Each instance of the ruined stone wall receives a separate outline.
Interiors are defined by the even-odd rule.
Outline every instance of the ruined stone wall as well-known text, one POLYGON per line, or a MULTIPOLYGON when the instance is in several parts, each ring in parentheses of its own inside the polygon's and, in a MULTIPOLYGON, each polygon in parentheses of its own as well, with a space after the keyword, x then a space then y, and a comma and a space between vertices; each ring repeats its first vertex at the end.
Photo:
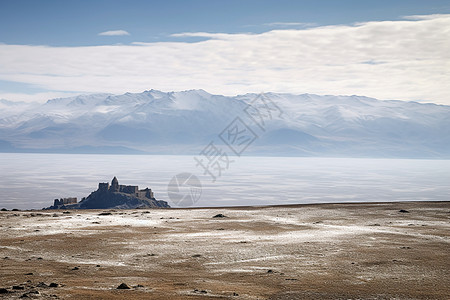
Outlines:
POLYGON ((109 190, 109 183, 99 183, 98 190, 101 191, 105 191, 109 190))
POLYGON ((119 190, 120 192, 130 194, 136 194, 138 191, 138 186, 130 186, 120 185, 119 190))
POLYGON ((70 204, 76 204, 77 202, 77 198, 75 197, 68 197, 70 198, 66 198, 56 199, 54 201, 54 206, 60 206, 70 204))

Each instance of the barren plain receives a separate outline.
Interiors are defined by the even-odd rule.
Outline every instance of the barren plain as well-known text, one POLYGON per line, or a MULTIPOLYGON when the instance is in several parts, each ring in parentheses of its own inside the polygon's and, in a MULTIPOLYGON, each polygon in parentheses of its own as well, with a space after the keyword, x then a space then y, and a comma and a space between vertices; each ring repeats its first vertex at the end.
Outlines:
POLYGON ((134 210, 6 211, 0 212, 0 299, 32 298, 41 299, 293 299, 450 299, 450 202, 397 202, 391 203, 325 204, 261 207, 134 210), (116 289, 123 282, 130 289, 116 289))

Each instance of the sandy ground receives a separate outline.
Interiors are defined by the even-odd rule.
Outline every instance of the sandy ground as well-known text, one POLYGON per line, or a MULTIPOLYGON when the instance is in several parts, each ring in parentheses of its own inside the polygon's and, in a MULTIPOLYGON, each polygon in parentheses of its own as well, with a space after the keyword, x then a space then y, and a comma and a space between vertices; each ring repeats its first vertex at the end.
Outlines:
POLYGON ((112 215, 100 215, 103 211, 96 210, 60 211, 9 211, 0 213, 0 289, 0 299, 15 299, 21 297, 48 299, 299 299, 450 299, 450 202, 410 202, 404 203, 308 205, 250 208, 140 210, 109 211, 112 215), (132 289, 124 290, 115 289, 120 283, 126 283, 132 289), (217 214, 224 214, 225 218, 212 218, 217 214), (47 287, 51 283, 56 283, 58 287, 47 287))

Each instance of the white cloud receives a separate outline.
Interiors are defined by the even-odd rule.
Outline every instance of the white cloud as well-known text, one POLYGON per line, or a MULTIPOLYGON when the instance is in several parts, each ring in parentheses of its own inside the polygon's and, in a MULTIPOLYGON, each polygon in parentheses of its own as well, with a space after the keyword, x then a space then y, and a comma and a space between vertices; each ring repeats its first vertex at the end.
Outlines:
POLYGON ((449 15, 443 14, 433 14, 429 15, 419 15, 403 16, 403 19, 410 20, 429 20, 437 18, 447 17, 449 15))
POLYGON ((339 94, 356 94, 385 99, 416 100, 427 100, 450 105, 450 44, 447 31, 450 26, 450 15, 435 15, 411 20, 371 22, 354 25, 327 26, 304 29, 274 30, 259 34, 195 33, 182 33, 173 35, 180 37, 194 36, 210 38, 197 43, 175 42, 139 43, 128 45, 94 46, 90 47, 58 47, 19 45, 0 45, 0 80, 14 81, 36 85, 54 91, 71 92, 76 91, 122 93, 127 91, 138 92, 152 88, 167 91, 201 88, 213 93, 230 95, 266 91, 296 93, 339 94))
POLYGON ((124 30, 113 30, 111 31, 107 31, 99 33, 98 35, 105 36, 120 36, 129 35, 131 34, 124 30))
POLYGON ((312 23, 294 22, 271 22, 273 23, 268 23, 264 24, 264 25, 272 27, 306 27, 317 26, 317 24, 316 23, 312 23))

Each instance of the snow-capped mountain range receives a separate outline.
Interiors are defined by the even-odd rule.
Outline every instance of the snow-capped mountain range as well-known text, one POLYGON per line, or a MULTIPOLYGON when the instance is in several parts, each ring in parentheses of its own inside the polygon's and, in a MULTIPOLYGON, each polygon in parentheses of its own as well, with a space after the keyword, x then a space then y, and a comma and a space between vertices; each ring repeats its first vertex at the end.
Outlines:
POLYGON ((230 137, 229 129, 236 128, 236 119, 253 135, 249 142, 243 137, 240 147, 248 145, 239 155, 345 156, 360 157, 450 158, 450 106, 399 101, 384 101, 358 96, 323 96, 308 94, 297 95, 276 93, 250 94, 229 97, 210 94, 202 90, 194 90, 179 92, 164 92, 151 90, 140 93, 128 93, 121 95, 104 94, 84 95, 75 97, 52 99, 43 104, 20 103, 0 100, 0 152, 114 153, 197 154, 212 142, 231 154, 230 141, 224 140, 224 136, 230 137))

